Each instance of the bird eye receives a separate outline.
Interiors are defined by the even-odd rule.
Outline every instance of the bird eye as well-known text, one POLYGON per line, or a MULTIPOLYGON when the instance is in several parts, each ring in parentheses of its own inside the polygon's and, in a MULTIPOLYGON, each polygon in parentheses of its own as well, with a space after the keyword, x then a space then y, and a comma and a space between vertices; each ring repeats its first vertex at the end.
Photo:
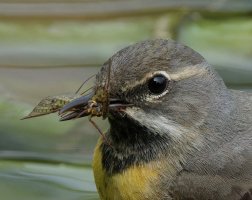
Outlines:
POLYGON ((153 94, 158 95, 162 93, 166 90, 168 81, 167 77, 163 76, 165 75, 160 74, 158 75, 156 75, 149 80, 148 83, 148 87, 149 91, 153 94))

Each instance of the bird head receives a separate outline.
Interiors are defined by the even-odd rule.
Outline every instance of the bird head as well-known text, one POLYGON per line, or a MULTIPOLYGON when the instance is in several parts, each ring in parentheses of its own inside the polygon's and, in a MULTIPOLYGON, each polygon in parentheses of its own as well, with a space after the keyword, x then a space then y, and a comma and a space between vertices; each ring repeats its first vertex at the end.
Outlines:
MULTIPOLYGON (((166 145, 170 145, 171 142, 176 143, 185 143, 189 140, 194 140, 199 131, 211 120, 221 115, 219 110, 226 88, 222 80, 218 75, 200 54, 188 47, 177 43, 171 40, 166 40, 159 39, 140 42, 122 49, 109 59, 102 67, 96 78, 94 90, 90 95, 81 97, 75 100, 63 108, 60 113, 64 113, 69 110, 87 106, 89 101, 92 100, 99 104, 98 108, 100 112, 106 110, 105 116, 107 116, 111 125, 108 137, 121 146, 127 141, 127 148, 129 143, 133 145, 143 143, 150 145, 152 141, 158 140, 160 145, 164 140, 166 145)), ((78 117, 88 115, 86 114, 82 115, 80 113, 78 117)))

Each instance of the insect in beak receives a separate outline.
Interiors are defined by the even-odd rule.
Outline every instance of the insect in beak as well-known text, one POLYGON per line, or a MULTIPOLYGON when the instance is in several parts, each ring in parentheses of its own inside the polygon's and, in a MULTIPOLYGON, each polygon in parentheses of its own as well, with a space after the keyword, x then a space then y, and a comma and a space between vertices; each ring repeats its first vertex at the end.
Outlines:
POLYGON ((119 110, 127 107, 132 106, 132 105, 115 98, 109 98, 107 104, 108 102, 107 108, 104 109, 104 102, 100 101, 99 100, 96 96, 94 91, 92 91, 92 92, 84 96, 82 96, 72 101, 64 106, 59 112, 59 114, 61 117, 60 121, 65 121, 69 120, 83 117, 88 116, 92 117, 95 116, 99 117, 102 116, 105 118, 107 118, 103 116, 107 116, 107 113, 104 113, 104 110, 107 110, 108 113, 111 110, 115 110, 119 111, 119 110))
POLYGON ((88 106, 89 101, 91 100, 94 95, 94 91, 93 91, 88 94, 80 97, 74 100, 67 104, 61 109, 60 108, 59 115, 61 115, 69 111, 78 110, 82 109, 80 108, 86 108, 84 107, 88 106))

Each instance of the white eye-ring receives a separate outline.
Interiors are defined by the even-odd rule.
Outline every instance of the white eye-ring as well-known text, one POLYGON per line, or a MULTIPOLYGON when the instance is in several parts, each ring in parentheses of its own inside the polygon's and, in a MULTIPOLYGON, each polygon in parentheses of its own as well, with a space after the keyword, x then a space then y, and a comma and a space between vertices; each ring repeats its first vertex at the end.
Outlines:
POLYGON ((158 71, 154 73, 152 73, 152 74, 150 78, 149 78, 147 82, 148 86, 149 94, 147 97, 147 100, 151 100, 155 99, 156 100, 168 93, 169 89, 170 78, 168 74, 164 71, 158 71))

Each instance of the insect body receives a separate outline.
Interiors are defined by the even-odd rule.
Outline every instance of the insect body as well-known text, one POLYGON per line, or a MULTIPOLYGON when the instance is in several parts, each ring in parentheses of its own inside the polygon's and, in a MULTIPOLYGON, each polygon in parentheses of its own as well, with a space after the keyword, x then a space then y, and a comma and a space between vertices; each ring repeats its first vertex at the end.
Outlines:
POLYGON ((104 120, 107 116, 108 110, 109 99, 108 92, 103 88, 99 88, 96 92, 96 93, 90 101, 89 104, 90 104, 89 107, 90 108, 92 109, 91 114, 94 116, 102 116, 104 120), (98 106, 98 110, 97 108, 98 106))

